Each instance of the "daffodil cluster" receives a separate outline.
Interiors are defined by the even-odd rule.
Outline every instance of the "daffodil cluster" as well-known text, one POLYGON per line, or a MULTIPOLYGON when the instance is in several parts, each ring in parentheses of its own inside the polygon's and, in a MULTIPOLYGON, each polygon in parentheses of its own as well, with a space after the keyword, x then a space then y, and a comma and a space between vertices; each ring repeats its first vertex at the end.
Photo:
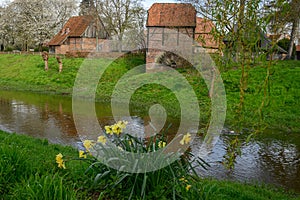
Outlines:
MULTIPOLYGON (((94 140, 85 140, 83 141, 83 145, 85 149, 85 151, 81 150, 79 150, 79 158, 87 158, 87 153, 89 153, 92 147, 93 148, 97 143, 101 143, 102 145, 106 145, 107 141, 107 136, 103 135, 100 135, 97 139, 96 143, 94 140)), ((120 135, 126 127, 126 126, 128 122, 126 121, 119 121, 115 124, 110 126, 105 126, 105 131, 107 135, 111 135, 111 136, 115 134, 115 135, 120 136, 120 135)), ((119 149, 121 148, 123 150, 120 146, 119 149)))
POLYGON ((106 133, 111 135, 115 134, 119 136, 123 131, 125 129, 128 122, 126 121, 119 121, 115 124, 110 126, 105 126, 105 129, 106 133))
MULTIPOLYGON (((153 145, 147 144, 143 141, 135 138, 127 134, 121 135, 129 122, 123 121, 119 121, 111 126, 105 126, 105 134, 98 136, 97 141, 93 140, 84 140, 83 143, 85 150, 79 150, 79 158, 86 159, 88 155, 91 155, 91 150, 94 146, 98 144, 103 145, 107 145, 108 138, 114 138, 111 142, 118 141, 117 148, 122 151, 130 151, 135 152, 142 144, 144 149, 145 148, 151 151, 155 151, 159 149, 165 148, 167 144, 163 136, 158 137, 153 141, 157 141, 153 145)), ((191 133, 186 133, 188 134, 183 135, 179 143, 181 145, 188 145, 191 141, 191 133)), ((64 162, 62 158, 62 154, 61 153, 56 156, 56 160, 59 168, 65 168, 64 162)), ((185 190, 189 190, 191 186, 187 185, 185 190)))
POLYGON ((160 148, 164 148, 166 146, 166 142, 162 141, 159 141, 158 144, 159 149, 160 148))

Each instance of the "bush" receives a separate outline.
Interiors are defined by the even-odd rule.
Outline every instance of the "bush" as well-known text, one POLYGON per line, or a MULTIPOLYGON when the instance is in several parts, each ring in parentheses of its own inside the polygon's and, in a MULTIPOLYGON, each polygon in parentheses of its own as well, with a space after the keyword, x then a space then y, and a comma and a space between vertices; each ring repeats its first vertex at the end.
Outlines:
POLYGON ((12 52, 13 50, 13 48, 11 47, 7 47, 3 50, 6 52, 12 52))
POLYGON ((43 46, 42 45, 42 50, 40 51, 40 47, 38 47, 34 48, 34 52, 40 52, 46 51, 49 52, 49 47, 43 46))

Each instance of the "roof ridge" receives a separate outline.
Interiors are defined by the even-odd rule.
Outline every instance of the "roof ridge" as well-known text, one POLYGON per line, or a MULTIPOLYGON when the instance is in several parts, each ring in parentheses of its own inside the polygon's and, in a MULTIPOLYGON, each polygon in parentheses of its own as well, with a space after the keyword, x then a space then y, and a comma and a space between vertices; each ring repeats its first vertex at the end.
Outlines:
POLYGON ((148 13, 147 26, 150 27, 150 26, 155 27, 196 27, 196 10, 192 4, 188 3, 155 3, 149 8, 148 13))

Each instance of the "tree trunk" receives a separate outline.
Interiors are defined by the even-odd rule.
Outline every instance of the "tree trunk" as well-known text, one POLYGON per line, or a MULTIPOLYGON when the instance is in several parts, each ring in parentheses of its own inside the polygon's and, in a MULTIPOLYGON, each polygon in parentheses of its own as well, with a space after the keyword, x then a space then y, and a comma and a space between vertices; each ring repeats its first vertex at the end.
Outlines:
POLYGON ((49 57, 48 52, 44 51, 43 53, 42 51, 42 57, 45 63, 45 71, 48 71, 48 59, 49 57))
POLYGON ((296 31, 298 27, 299 19, 297 19, 293 20, 293 21, 291 34, 289 47, 288 52, 287 59, 291 59, 292 58, 293 50, 294 42, 296 34, 296 31))
POLYGON ((62 60, 60 56, 57 56, 56 58, 59 65, 59 73, 61 73, 63 68, 62 60))
POLYGON ((118 52, 122 52, 123 45, 122 44, 122 40, 123 39, 119 38, 118 43, 118 52))
POLYGON ((48 71, 48 60, 44 60, 45 64, 45 71, 48 71))
POLYGON ((59 63, 59 73, 61 73, 63 68, 63 64, 61 63, 59 63))

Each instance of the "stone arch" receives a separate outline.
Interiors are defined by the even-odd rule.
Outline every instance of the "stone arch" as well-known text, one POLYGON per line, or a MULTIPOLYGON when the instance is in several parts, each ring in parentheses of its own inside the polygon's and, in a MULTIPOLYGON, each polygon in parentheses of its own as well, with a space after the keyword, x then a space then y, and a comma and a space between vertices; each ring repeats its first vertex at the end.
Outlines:
POLYGON ((158 55, 155 60, 156 63, 162 64, 169 67, 176 68, 184 68, 191 67, 191 63, 186 60, 180 56, 175 53, 168 51, 164 52, 163 52, 158 55))

